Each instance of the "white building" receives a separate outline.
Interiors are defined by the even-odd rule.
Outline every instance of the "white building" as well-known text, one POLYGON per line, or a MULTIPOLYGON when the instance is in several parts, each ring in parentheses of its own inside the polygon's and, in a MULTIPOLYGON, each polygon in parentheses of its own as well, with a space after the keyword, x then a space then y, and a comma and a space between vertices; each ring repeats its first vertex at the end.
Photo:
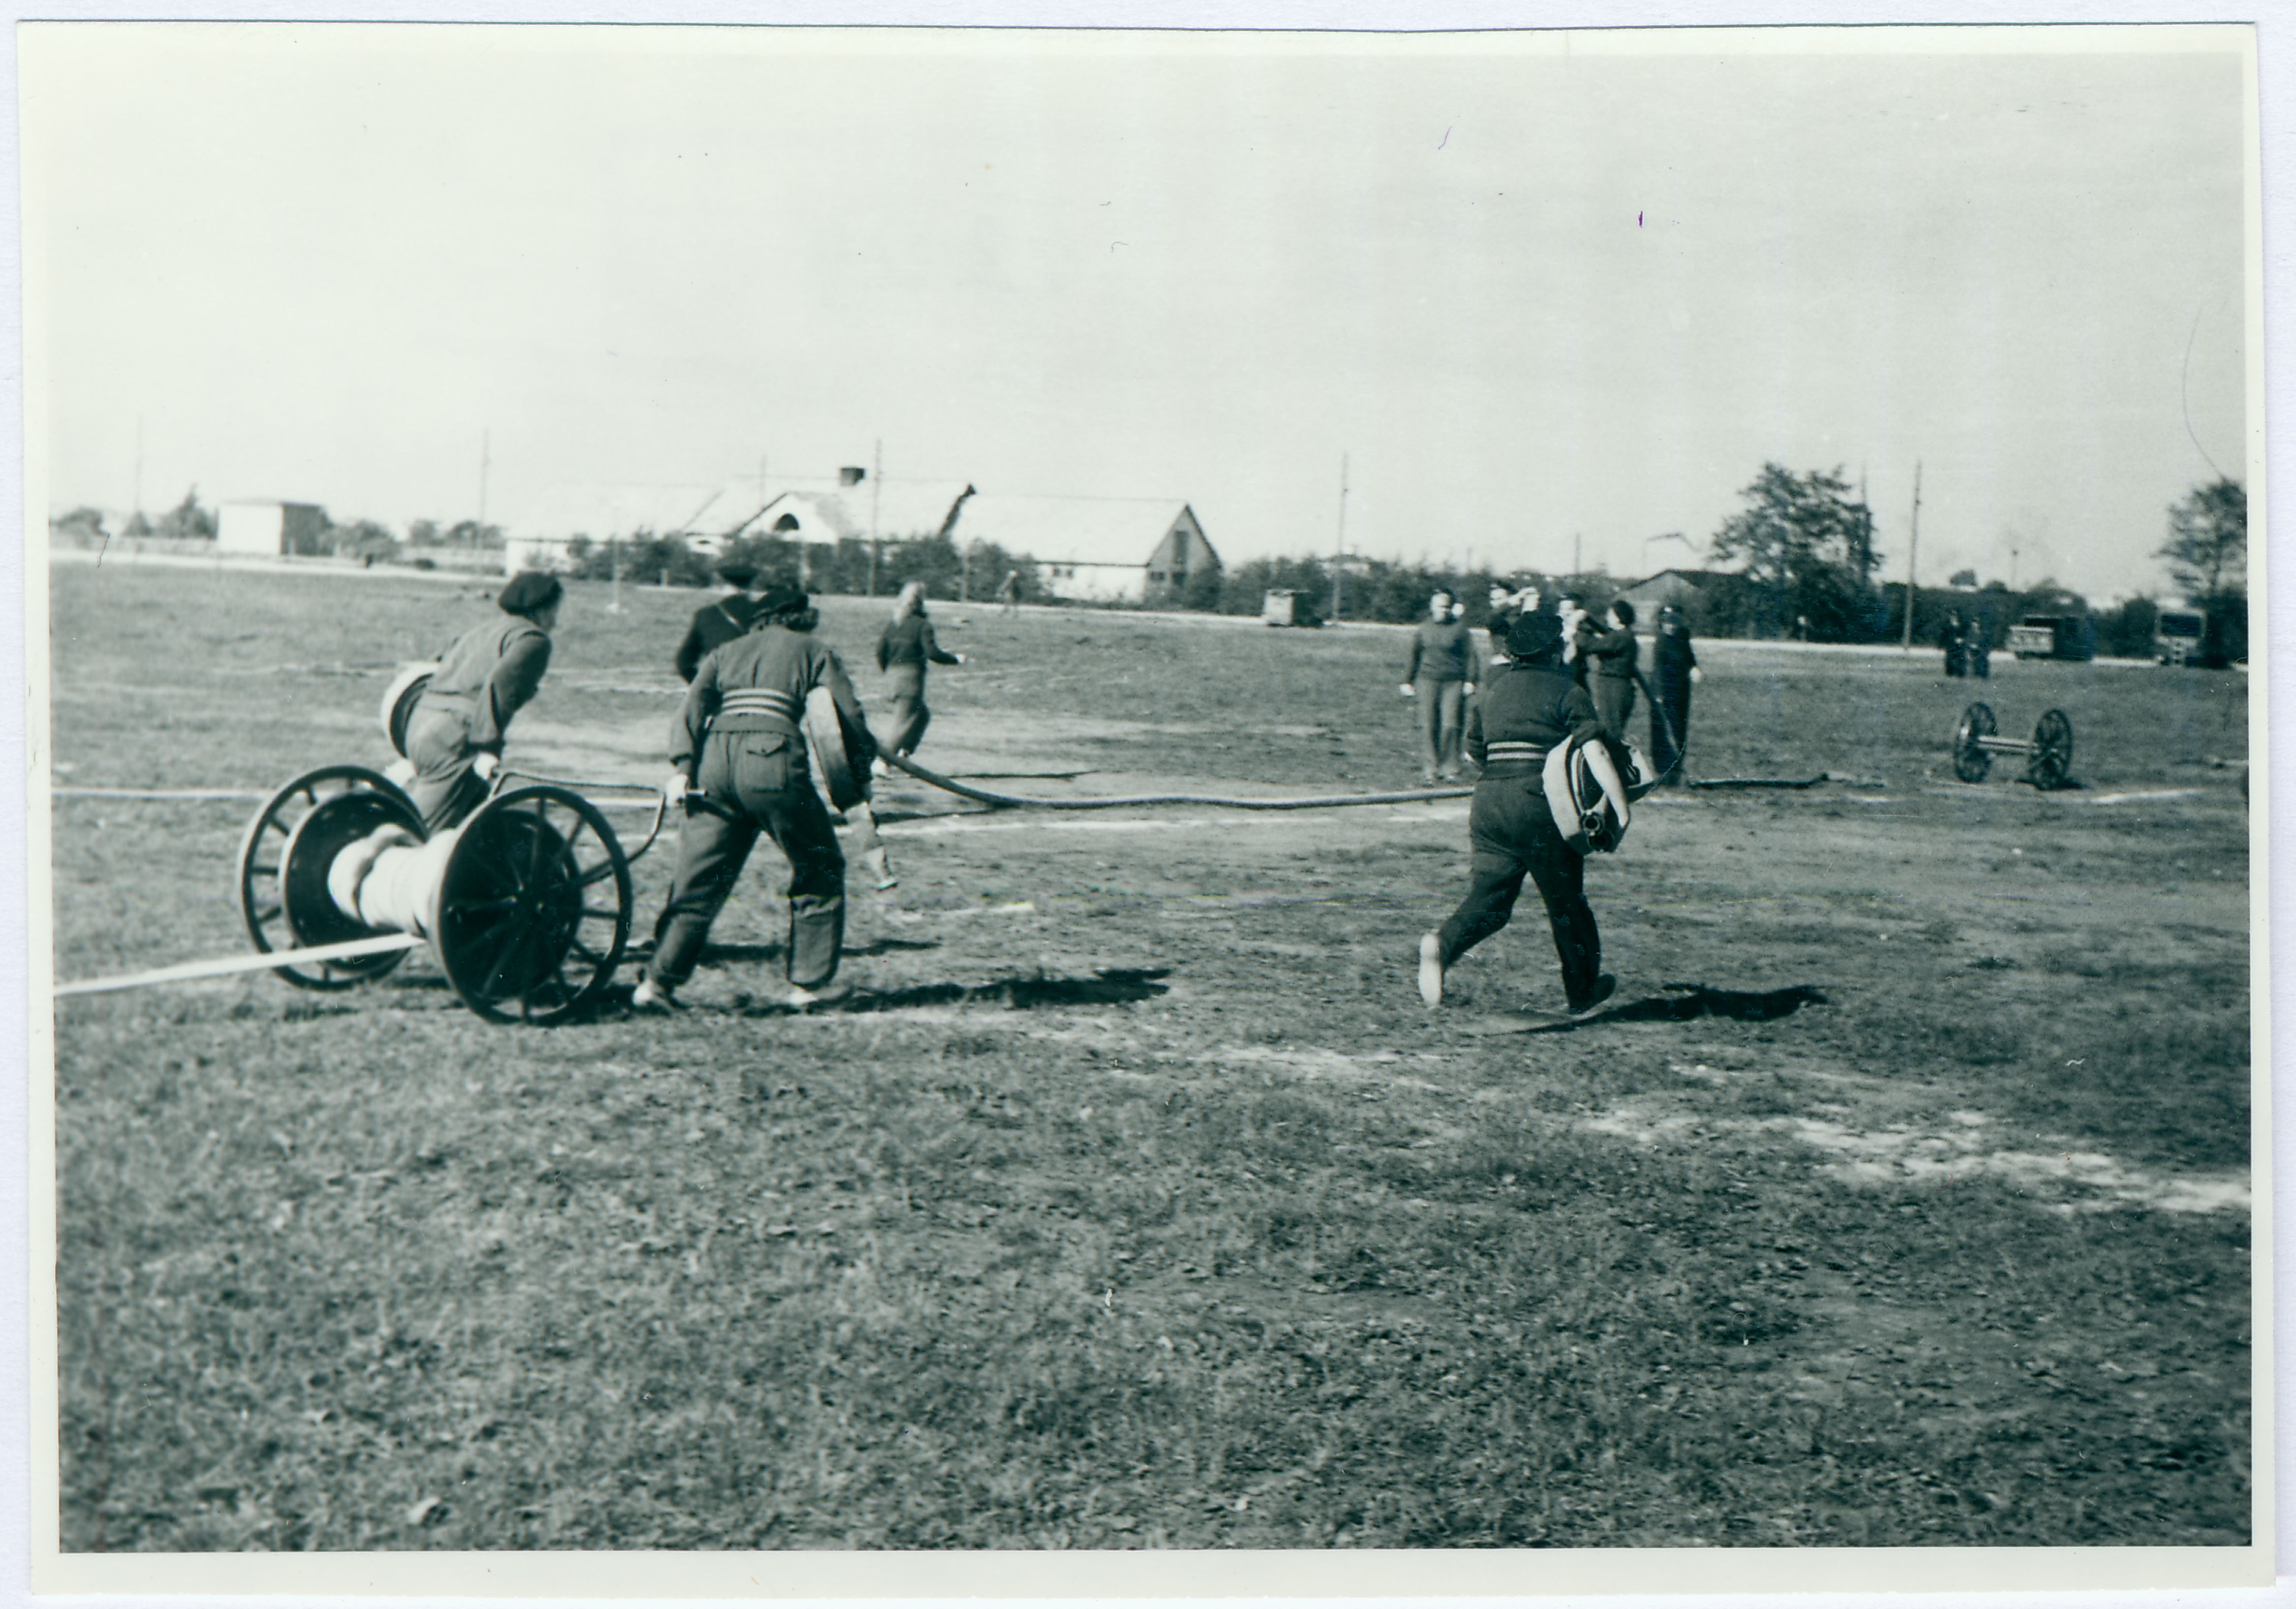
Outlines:
POLYGON ((953 533, 961 546, 981 540, 1036 559, 1041 583, 1056 597, 1095 602, 1145 602, 1182 598, 1192 578, 1219 571, 1222 564, 1188 504, 1172 499, 1042 497, 988 493, 965 500, 953 533))
POLYGON ((887 480, 872 484, 861 471, 846 471, 834 480, 783 482, 743 535, 771 535, 807 545, 832 546, 841 540, 866 540, 873 534, 886 543, 931 538, 947 533, 975 491, 962 480, 887 480))
POLYGON ((836 477, 763 482, 750 475, 717 486, 566 483, 553 487, 505 526, 504 571, 566 569, 570 542, 580 536, 595 546, 642 534, 680 538, 693 553, 713 558, 734 538, 770 534, 797 543, 822 546, 876 535, 888 543, 943 533, 973 488, 961 481, 887 481, 873 488, 863 472, 848 470, 836 477))
POLYGON ((270 501, 244 501, 222 503, 217 509, 217 547, 218 554, 271 556, 318 552, 318 538, 328 527, 328 516, 320 505, 270 501))

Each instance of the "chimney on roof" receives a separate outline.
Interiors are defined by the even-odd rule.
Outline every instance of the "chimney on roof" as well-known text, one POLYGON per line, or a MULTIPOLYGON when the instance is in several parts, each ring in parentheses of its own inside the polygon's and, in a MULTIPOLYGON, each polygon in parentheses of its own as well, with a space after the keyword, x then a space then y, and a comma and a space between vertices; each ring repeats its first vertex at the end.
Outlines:
POLYGON ((848 487, 857 485, 866 479, 866 470, 861 466, 841 466, 839 472, 840 485, 848 487))

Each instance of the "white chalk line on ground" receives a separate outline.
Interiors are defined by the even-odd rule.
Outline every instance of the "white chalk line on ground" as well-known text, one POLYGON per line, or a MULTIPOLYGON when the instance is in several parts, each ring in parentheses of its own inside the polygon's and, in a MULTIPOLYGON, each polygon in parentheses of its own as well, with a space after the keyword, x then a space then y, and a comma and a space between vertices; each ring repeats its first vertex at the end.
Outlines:
MULTIPOLYGON (((1587 1129, 1645 1144, 1687 1142, 1713 1132, 1783 1133, 1829 1156, 1818 1170, 1852 1184, 1948 1184, 1977 1178, 1994 1178, 2017 1186, 2081 1194, 2089 1199, 2079 1203, 2047 1199, 2039 1203, 2062 1211, 2135 1204, 2169 1212, 2249 1211, 2253 1199, 2246 1173, 2181 1177, 2149 1172, 2096 1152, 2070 1150, 2052 1153, 1994 1147, 1986 1131, 1995 1120, 1981 1112, 1964 1110, 1949 1113, 1946 1128, 1928 1129, 1900 1123, 1868 1129, 1828 1118, 1793 1116, 1757 1120, 1723 1119, 1622 1106, 1583 1123, 1587 1129)), ((1687 1078, 1707 1078, 1706 1069, 1676 1069, 1687 1078)))

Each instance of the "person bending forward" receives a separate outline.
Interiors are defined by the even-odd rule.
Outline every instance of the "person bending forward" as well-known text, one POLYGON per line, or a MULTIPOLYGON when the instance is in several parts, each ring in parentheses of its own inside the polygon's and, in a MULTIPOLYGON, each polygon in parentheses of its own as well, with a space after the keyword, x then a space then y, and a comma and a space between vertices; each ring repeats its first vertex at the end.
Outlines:
POLYGON ((850 992, 831 988, 841 956, 846 864, 831 818, 815 787, 800 723, 809 692, 826 686, 845 722, 850 759, 865 768, 876 745, 836 653, 809 635, 819 619, 804 592, 784 585, 769 589, 761 601, 758 627, 703 658, 670 735, 668 792, 679 799, 699 790, 681 832, 680 854, 669 897, 655 925, 655 948, 632 1003, 640 1009, 665 1006, 694 970, 713 921, 725 904, 761 831, 782 850, 791 867, 786 971, 789 1004, 803 1008, 850 992))
MULTIPOLYGON (((1467 951, 1506 926, 1526 875, 1534 882, 1546 905, 1560 963, 1568 1007, 1574 1015, 1592 1011, 1614 991, 1616 980, 1600 972, 1600 933, 1584 892, 1582 856, 1568 846, 1546 804, 1541 773, 1548 751, 1570 738, 1598 738, 1603 728, 1588 694, 1562 663, 1562 625, 1554 615, 1526 614, 1514 622, 1507 640, 1511 663, 1490 677, 1469 721, 1466 747, 1483 769, 1470 808, 1471 889, 1442 929, 1421 940, 1419 984, 1428 1006, 1440 1005, 1446 972, 1467 951)), ((1607 751, 1597 743, 1586 752, 1622 825, 1628 819, 1626 795, 1607 751)))
POLYGON ((465 633, 446 651, 407 723, 406 756, 416 770, 407 792, 430 836, 457 825, 485 800, 512 716, 535 695, 548 668, 563 585, 554 576, 525 571, 511 579, 496 600, 507 619, 488 622, 465 633))

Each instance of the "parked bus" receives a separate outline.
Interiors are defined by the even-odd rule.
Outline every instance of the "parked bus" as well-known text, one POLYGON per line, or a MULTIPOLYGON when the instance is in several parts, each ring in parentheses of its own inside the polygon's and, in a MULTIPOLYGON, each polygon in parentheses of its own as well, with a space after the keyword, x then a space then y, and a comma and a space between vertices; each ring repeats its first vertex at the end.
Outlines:
POLYGON ((2095 658, 2095 632, 2093 621, 2087 616, 2030 614, 2010 629, 2008 645, 2018 660, 2042 659, 2088 661, 2095 658))
POLYGON ((2163 606, 2155 613, 2154 653, 2157 663, 2165 666, 2182 666, 2202 662, 2206 636, 2206 616, 2196 608, 2163 606))

